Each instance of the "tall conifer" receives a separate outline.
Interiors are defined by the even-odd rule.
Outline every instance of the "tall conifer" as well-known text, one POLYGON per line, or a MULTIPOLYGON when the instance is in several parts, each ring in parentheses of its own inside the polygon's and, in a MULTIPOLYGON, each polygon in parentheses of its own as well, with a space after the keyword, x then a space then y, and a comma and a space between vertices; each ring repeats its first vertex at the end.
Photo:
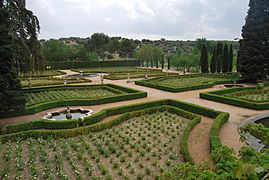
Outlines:
POLYGON ((250 0, 248 14, 246 18, 246 22, 242 29, 242 35, 243 39, 240 42, 240 49, 238 53, 238 64, 237 68, 241 75, 248 79, 253 80, 262 79, 269 75, 269 69, 268 71, 269 61, 269 4, 269 0, 250 0))

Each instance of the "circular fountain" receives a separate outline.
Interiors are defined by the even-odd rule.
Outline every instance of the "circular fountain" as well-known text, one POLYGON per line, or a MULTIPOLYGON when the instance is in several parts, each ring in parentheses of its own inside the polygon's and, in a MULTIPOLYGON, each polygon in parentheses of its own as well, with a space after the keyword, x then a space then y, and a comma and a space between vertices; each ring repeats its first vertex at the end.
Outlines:
MULTIPOLYGON (((248 118, 245 120, 241 122, 240 127, 244 126, 249 123, 255 123, 262 124, 267 128, 269 128, 269 114, 261 114, 259 115, 258 115, 248 118)), ((257 151, 260 152, 264 147, 268 147, 268 145, 262 144, 260 139, 259 139, 248 133, 249 134, 244 134, 239 131, 239 134, 240 132, 241 136, 244 136, 248 145, 253 148, 257 151)))
POLYGON ((68 105, 66 109, 62 109, 54 112, 50 112, 46 114, 43 118, 43 119, 52 120, 62 120, 75 119, 84 118, 90 116, 93 111, 90 109, 70 109, 68 105))

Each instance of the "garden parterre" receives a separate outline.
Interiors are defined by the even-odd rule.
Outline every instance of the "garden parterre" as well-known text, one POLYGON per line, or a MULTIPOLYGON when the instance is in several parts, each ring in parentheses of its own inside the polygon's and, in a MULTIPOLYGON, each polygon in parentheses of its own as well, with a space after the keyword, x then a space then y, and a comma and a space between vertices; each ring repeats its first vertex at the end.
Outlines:
POLYGON ((267 102, 265 101, 269 102, 269 89, 262 89, 260 90, 256 90, 242 91, 231 93, 224 94, 225 96, 241 99, 250 101, 261 102, 267 102))
POLYGON ((180 153, 180 143, 184 128, 186 128, 189 120, 177 115, 164 111, 132 118, 117 126, 99 132, 67 139, 57 139, 51 138, 45 139, 39 138, 37 139, 29 138, 24 141, 19 138, 16 142, 8 142, 0 146, 1 155, 0 164, 6 164, 1 169, 1 178, 15 179, 131 179, 142 179, 146 177, 152 179, 158 176, 158 174, 167 170, 173 165, 183 162, 182 156, 180 153))
POLYGON ((25 94, 27 102, 26 106, 27 105, 38 104, 40 103, 58 100, 65 99, 65 100, 70 99, 90 99, 103 97, 110 96, 123 93, 124 92, 119 91, 117 92, 105 87, 97 87, 77 88, 73 87, 75 88, 63 89, 50 90, 44 91, 30 92, 26 92, 25 94))

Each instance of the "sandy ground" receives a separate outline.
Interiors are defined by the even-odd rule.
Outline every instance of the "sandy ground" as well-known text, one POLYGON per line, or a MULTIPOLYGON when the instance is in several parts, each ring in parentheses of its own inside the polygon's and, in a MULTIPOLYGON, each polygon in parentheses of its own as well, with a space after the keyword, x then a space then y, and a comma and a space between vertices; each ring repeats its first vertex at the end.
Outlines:
MULTIPOLYGON (((148 101, 164 99, 173 99, 180 100, 222 111, 230 113, 230 117, 227 123, 224 124, 220 131, 220 138, 222 143, 232 148, 237 152, 244 144, 239 141, 240 136, 237 129, 241 121, 245 119, 248 116, 253 116, 259 114, 265 113, 269 113, 269 110, 261 111, 252 110, 206 100, 199 98, 199 93, 214 90, 221 89, 221 86, 217 85, 212 88, 206 89, 175 93, 166 92, 161 90, 140 86, 134 84, 134 80, 140 80, 138 79, 132 79, 131 83, 127 83, 127 80, 118 80, 114 81, 105 79, 103 83, 108 83, 115 84, 132 88, 148 92, 148 97, 144 98, 126 101, 90 106, 82 106, 82 108, 88 109, 92 109, 94 113, 106 108, 114 107, 129 104, 133 104, 148 101)), ((214 120, 204 117, 203 116, 201 123, 196 126, 192 131, 189 138, 189 146, 190 152, 192 156, 196 163, 198 163, 206 159, 210 160, 209 141, 209 136, 210 128, 214 120)), ((61 109, 66 107, 60 107, 44 111, 31 115, 8 118, 1 119, 0 122, 4 124, 8 124, 12 123, 29 121, 32 120, 41 119, 48 112, 61 109)), ((84 83, 87 84, 96 84, 100 83, 100 77, 91 77, 92 83, 84 83)), ((73 74, 74 72, 67 70, 62 70, 68 74, 73 74)))

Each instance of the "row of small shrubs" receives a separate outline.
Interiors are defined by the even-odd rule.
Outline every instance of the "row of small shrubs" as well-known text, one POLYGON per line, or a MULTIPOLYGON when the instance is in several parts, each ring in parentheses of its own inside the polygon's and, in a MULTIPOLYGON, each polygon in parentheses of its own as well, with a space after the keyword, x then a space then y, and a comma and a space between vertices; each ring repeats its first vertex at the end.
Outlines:
POLYGON ((186 86, 180 87, 175 87, 164 85, 160 85, 156 83, 152 82, 151 83, 152 79, 148 80, 144 80, 136 81, 135 84, 145 86, 162 90, 172 92, 181 92, 185 91, 201 89, 210 88, 215 84, 233 83, 235 81, 240 82, 244 80, 240 79, 239 78, 237 75, 231 74, 188 74, 190 75, 173 76, 169 77, 165 77, 155 78, 154 80, 158 79, 161 80, 165 80, 166 78, 170 78, 175 77, 179 79, 197 77, 203 76, 206 77, 223 78, 223 80, 217 80, 213 82, 206 82, 195 85, 186 86), (229 78, 231 79, 226 79, 229 78))
POLYGON ((87 68, 104 67, 111 67, 128 66, 140 66, 140 61, 138 60, 122 60, 124 61, 119 60, 117 61, 88 61, 90 62, 82 61, 65 61, 53 62, 49 62, 48 64, 53 70, 64 69, 81 68, 87 68))
POLYGON ((225 94, 230 93, 238 92, 242 91, 251 91, 255 89, 257 87, 245 87, 241 88, 230 88, 221 90, 206 92, 200 93, 200 98, 210 100, 227 104, 236 106, 243 107, 251 109, 260 110, 264 110, 269 109, 269 102, 255 102, 253 101, 240 99, 235 97, 231 97, 225 96, 225 94))
POLYGON ((11 133, 0 136, 0 141, 4 142, 10 140, 16 140, 17 137, 27 138, 30 137, 46 137, 50 136, 57 137, 71 137, 92 132, 100 131, 104 129, 109 128, 118 124, 132 117, 140 115, 144 113, 152 113, 156 111, 156 110, 161 111, 167 110, 172 113, 175 113, 188 119, 192 119, 188 126, 184 131, 182 139, 181 147, 181 151, 184 157, 187 162, 193 163, 193 160, 189 152, 188 147, 188 138, 189 134, 195 125, 199 123, 201 119, 200 116, 194 115, 197 114, 205 116, 216 119, 212 127, 212 132, 210 138, 210 144, 216 144, 216 147, 211 145, 211 150, 221 145, 218 135, 218 131, 223 123, 227 121, 229 114, 218 111, 189 103, 173 100, 161 100, 157 101, 145 102, 141 103, 132 105, 126 105, 118 107, 111 108, 103 110, 91 116, 84 119, 84 121, 80 120, 52 121, 44 120, 32 121, 23 123, 7 125, 6 127, 7 131, 6 133, 11 133), (102 123, 96 123, 109 116, 115 115, 117 114, 122 114, 122 115, 110 121, 102 123))
POLYGON ((53 87, 39 88, 25 89, 21 91, 24 92, 35 92, 45 90, 52 90, 73 88, 86 87, 102 87, 114 89, 116 91, 121 91, 126 92, 121 94, 117 94, 113 96, 96 98, 97 99, 76 99, 60 100, 42 103, 29 106, 27 106, 23 112, 10 112, 7 114, 1 114, 0 116, 1 118, 6 117, 10 117, 14 116, 32 114, 49 109, 66 106, 86 106, 102 104, 121 101, 142 98, 147 97, 147 93, 142 91, 136 90, 129 88, 111 84, 106 84, 104 85, 94 85, 66 86, 61 86, 53 87))

